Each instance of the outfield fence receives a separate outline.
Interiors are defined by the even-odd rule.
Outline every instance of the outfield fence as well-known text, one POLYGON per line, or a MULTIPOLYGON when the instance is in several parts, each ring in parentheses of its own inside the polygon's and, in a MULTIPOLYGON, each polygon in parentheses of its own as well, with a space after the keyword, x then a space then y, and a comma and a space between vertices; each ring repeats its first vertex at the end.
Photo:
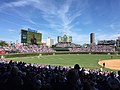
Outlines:
POLYGON ((39 54, 44 55, 53 55, 66 54, 100 54, 113 55, 118 55, 119 58, 120 56, 119 57, 120 53, 120 52, 71 52, 63 51, 65 52, 60 51, 62 52, 51 52, 47 53, 49 52, 43 53, 21 53, 7 54, 1 54, 0 57, 3 56, 6 58, 10 58, 19 57, 25 57, 34 56, 38 56, 39 54))

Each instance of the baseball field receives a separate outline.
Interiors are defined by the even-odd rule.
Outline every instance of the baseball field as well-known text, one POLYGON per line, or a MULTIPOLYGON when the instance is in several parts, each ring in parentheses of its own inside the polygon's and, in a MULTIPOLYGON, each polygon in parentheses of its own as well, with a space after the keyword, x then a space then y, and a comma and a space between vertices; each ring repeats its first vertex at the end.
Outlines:
POLYGON ((71 66, 71 67, 75 65, 73 64, 79 64, 81 67, 93 69, 98 69, 102 67, 103 62, 105 62, 106 63, 105 68, 108 70, 112 69, 113 70, 120 70, 120 56, 118 55, 105 55, 101 54, 103 55, 99 54, 64 54, 60 55, 48 55, 40 56, 28 57, 12 58, 8 58, 11 60, 18 61, 22 61, 28 63, 35 63, 40 64, 51 65, 55 65, 59 66, 57 65, 64 66, 71 66), (108 61, 110 61, 110 63, 109 63, 110 65, 108 65, 108 61), (117 62, 114 61, 116 60, 117 62), (118 67, 116 68, 113 67, 118 67))

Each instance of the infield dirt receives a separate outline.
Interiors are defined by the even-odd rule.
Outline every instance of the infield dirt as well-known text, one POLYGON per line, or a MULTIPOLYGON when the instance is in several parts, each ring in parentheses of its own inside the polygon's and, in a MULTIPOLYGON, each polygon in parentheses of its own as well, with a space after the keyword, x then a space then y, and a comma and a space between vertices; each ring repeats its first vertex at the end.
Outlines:
POLYGON ((110 60, 101 60, 97 63, 102 66, 103 66, 103 63, 105 63, 105 68, 108 68, 116 70, 120 70, 120 59, 114 59, 110 60))

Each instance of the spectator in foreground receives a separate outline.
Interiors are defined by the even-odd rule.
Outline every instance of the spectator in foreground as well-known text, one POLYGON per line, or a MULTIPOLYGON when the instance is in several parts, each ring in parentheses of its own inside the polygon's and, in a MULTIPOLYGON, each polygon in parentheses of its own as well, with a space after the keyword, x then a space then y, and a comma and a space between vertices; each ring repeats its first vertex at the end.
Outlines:
POLYGON ((118 77, 117 77, 120 81, 120 71, 118 71, 118 77))
POLYGON ((120 80, 119 79, 115 77, 114 73, 112 72, 108 78, 107 79, 108 86, 110 87, 110 90, 120 90, 120 80))
POLYGON ((52 90, 81 90, 81 89, 78 83, 79 76, 78 71, 74 69, 70 69, 67 74, 66 77, 67 80, 65 80, 67 81, 61 84, 57 85, 57 87, 53 87, 55 88, 52 90))
POLYGON ((10 73, 4 75, 3 77, 4 79, 3 78, 3 82, 2 85, 3 83, 2 90, 22 90, 23 81, 19 74, 18 75, 19 70, 17 66, 13 66, 11 70, 10 69, 10 73))

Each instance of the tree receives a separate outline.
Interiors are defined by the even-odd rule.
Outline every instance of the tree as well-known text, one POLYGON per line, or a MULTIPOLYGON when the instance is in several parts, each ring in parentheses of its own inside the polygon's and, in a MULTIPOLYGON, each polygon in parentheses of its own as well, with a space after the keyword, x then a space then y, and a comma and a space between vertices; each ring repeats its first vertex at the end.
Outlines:
POLYGON ((0 46, 4 46, 8 44, 6 42, 1 40, 0 42, 0 46))

